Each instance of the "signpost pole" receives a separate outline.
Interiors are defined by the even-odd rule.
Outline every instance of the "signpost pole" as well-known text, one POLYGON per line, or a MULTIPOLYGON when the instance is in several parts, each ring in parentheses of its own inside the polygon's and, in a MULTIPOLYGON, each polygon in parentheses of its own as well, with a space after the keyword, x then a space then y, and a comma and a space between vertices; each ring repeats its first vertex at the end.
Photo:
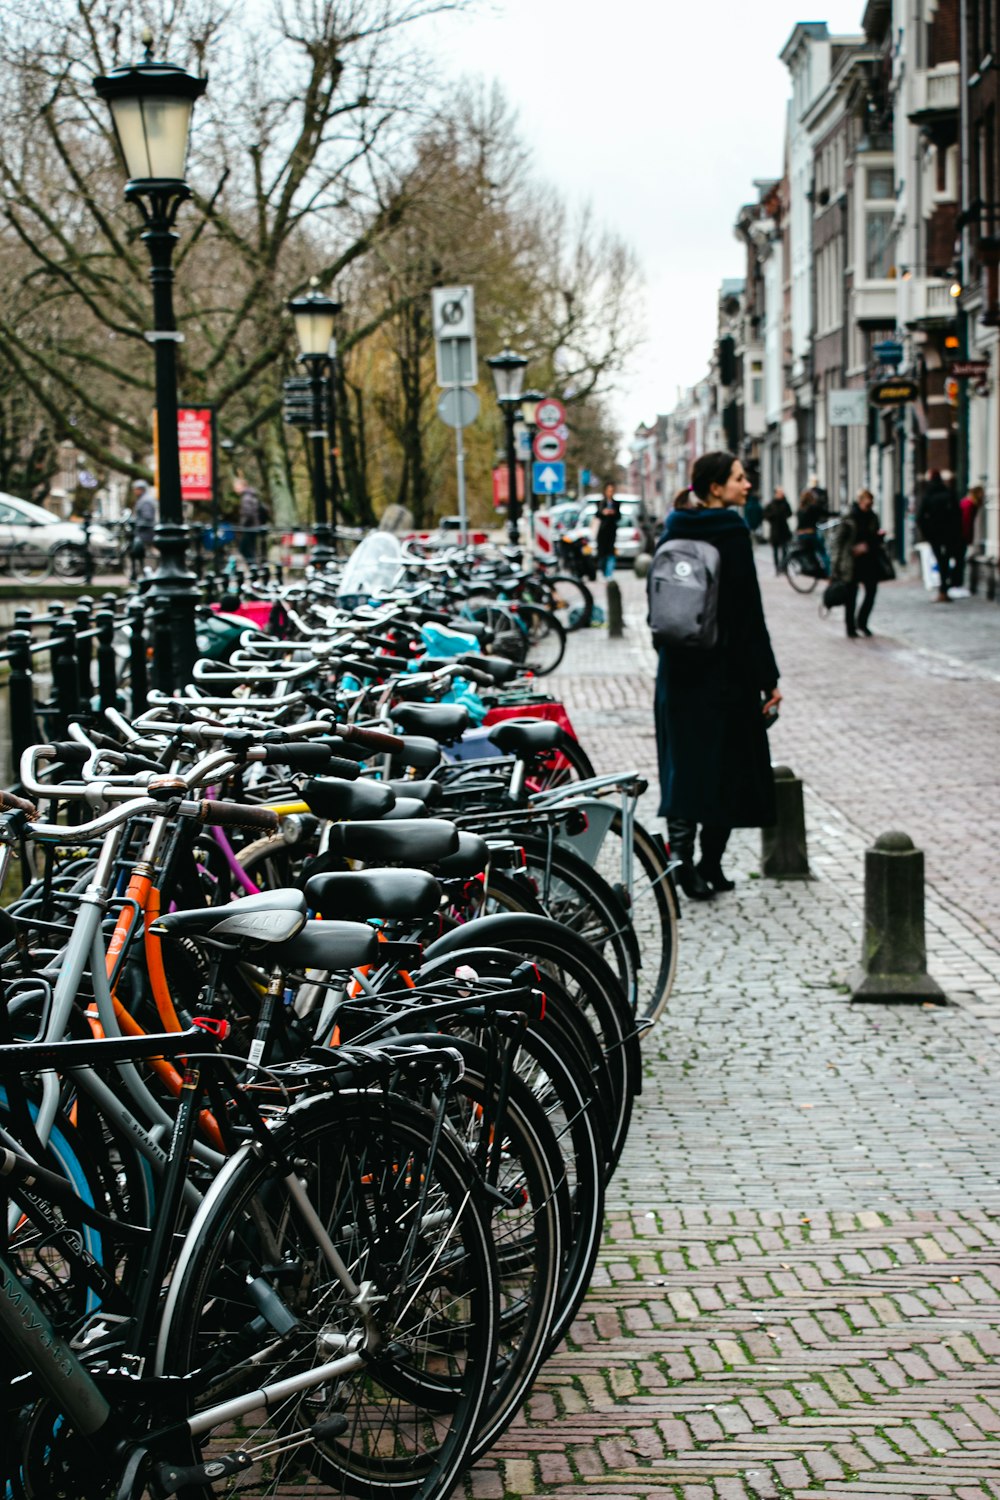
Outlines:
POLYGON ((460 522, 460 545, 465 546, 467 542, 467 509, 465 476, 464 429, 462 425, 457 425, 455 429, 456 433, 456 461, 458 505, 460 522))

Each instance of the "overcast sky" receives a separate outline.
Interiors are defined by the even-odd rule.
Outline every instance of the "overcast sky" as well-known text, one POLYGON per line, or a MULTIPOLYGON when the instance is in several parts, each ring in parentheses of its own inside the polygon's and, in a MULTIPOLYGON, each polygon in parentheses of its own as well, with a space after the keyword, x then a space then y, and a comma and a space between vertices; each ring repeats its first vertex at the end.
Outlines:
POLYGON ((573 201, 590 200, 599 218, 616 228, 638 253, 644 268, 647 339, 621 383, 616 412, 626 432, 674 406, 678 387, 696 382, 706 368, 713 338, 717 289, 722 277, 742 275, 743 258, 732 228, 739 206, 755 197, 753 179, 779 176, 789 76, 777 56, 798 20, 821 19, 836 33, 858 33, 865 0, 833 0, 813 12, 788 0, 516 0, 487 0, 487 7, 468 15, 445 14, 429 24, 442 72, 496 78, 519 113, 523 136, 533 147, 538 175, 573 201))

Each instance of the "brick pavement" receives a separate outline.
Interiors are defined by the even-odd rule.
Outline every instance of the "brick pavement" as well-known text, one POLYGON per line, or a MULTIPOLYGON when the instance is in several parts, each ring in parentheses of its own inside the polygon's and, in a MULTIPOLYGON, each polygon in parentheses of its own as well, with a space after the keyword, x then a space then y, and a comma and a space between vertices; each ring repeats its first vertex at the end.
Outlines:
MULTIPOLYGON (((756 879, 760 835, 743 831, 732 842, 735 895, 684 910, 679 976, 668 1014, 646 1046, 645 1080, 626 1154, 608 1195, 608 1233, 590 1296, 569 1340, 543 1371, 524 1415, 465 1484, 470 1498, 546 1493, 568 1500, 669 1495, 694 1500, 811 1496, 974 1500, 1000 1494, 1000 1153, 1000 884, 991 875, 1000 822, 1000 789, 991 758, 1000 726, 1000 608, 975 600, 936 610, 918 588, 904 582, 882 592, 872 641, 846 642, 840 617, 819 621, 815 603, 764 577, 765 599, 787 695, 772 751, 805 778, 813 883, 781 886, 756 879), (860 950, 863 848, 890 826, 906 829, 927 852, 929 965, 952 999, 948 1007, 851 1007, 844 986, 860 950)), ((641 592, 625 575, 627 637, 617 643, 596 632, 574 642, 557 682, 600 769, 630 764, 655 773, 651 709, 653 659, 642 622, 641 592)), ((654 792, 643 815, 655 823, 654 792)))

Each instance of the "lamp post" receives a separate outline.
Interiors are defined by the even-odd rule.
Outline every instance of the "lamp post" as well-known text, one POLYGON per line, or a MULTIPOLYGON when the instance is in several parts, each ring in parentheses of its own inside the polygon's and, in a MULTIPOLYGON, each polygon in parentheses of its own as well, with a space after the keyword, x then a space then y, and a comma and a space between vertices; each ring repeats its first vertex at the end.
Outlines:
POLYGON ((312 424, 305 434, 312 445, 312 477, 314 508, 314 531, 316 542, 312 562, 321 568, 335 556, 327 510, 326 449, 327 433, 324 408, 324 367, 335 351, 334 328, 340 305, 318 290, 318 282, 314 277, 308 294, 290 300, 288 307, 293 317, 300 349, 300 359, 307 367, 311 384, 311 404, 312 424))
POLYGON ((128 176, 124 196, 139 207, 146 227, 142 237, 150 255, 154 329, 144 336, 154 345, 158 466, 159 510, 155 536, 160 562, 148 585, 155 612, 154 668, 159 689, 174 692, 189 680, 196 656, 195 609, 199 596, 195 580, 186 569, 187 530, 183 521, 178 441, 176 347, 182 336, 177 333, 173 307, 173 250, 178 238, 173 228, 180 205, 192 195, 184 176, 191 117, 195 101, 204 92, 207 81, 173 65, 152 61, 152 34, 145 33, 146 54, 140 64, 115 68, 109 75, 93 79, 96 94, 108 103, 117 140, 128 176))
POLYGON ((508 478, 508 535, 510 543, 516 546, 519 540, 518 530, 520 507, 517 495, 517 465, 514 434, 514 424, 520 408, 524 375, 528 359, 506 347, 500 354, 488 358, 486 362, 492 371, 498 403, 505 423, 506 455, 508 478))
POLYGON ((531 482, 532 466, 534 458, 534 443, 538 430, 536 422, 537 407, 545 398, 546 393, 532 388, 521 396, 521 418, 527 431, 529 455, 525 465, 525 492, 533 527, 533 519, 536 508, 536 497, 531 482))

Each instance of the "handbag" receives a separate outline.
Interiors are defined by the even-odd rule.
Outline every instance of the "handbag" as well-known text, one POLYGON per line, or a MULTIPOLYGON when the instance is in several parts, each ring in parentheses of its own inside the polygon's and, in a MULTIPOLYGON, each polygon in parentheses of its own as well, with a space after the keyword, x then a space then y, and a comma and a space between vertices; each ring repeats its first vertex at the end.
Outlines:
POLYGON ((896 576, 895 566, 884 541, 879 541, 876 552, 877 578, 879 582, 886 582, 894 580, 896 576))
POLYGON ((822 598, 823 607, 828 610, 845 605, 847 601, 849 590, 848 584, 836 580, 829 583, 824 590, 822 598))

